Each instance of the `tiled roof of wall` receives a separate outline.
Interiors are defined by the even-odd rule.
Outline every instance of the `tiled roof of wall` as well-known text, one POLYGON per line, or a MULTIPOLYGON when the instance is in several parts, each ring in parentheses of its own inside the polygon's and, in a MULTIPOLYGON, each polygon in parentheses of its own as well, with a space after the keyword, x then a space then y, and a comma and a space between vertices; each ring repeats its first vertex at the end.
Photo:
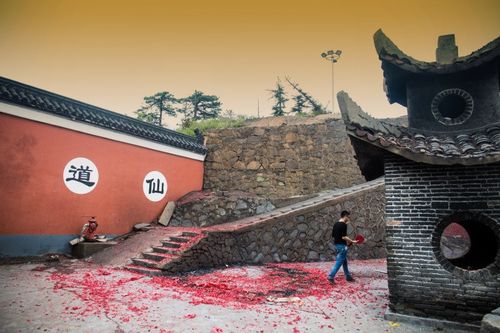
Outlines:
POLYGON ((194 137, 189 136, 110 111, 40 89, 11 80, 6 78, 0 77, 0 101, 32 108, 51 114, 66 118, 75 121, 138 137, 200 154, 206 154, 206 147, 194 137))
POLYGON ((472 131, 451 133, 437 133, 418 131, 401 126, 394 125, 375 119, 366 113, 344 92, 340 92, 337 96, 344 121, 349 135, 365 142, 380 149, 392 152, 411 160, 430 164, 451 165, 455 164, 466 165, 473 165, 500 162, 500 122, 492 124, 472 131))

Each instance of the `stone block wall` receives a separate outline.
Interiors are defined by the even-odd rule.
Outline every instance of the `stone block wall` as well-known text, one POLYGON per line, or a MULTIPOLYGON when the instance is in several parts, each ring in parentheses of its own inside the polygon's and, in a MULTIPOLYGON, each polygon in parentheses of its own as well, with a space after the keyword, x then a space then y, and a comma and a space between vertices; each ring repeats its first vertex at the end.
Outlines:
POLYGON ((330 119, 323 123, 267 127, 244 127, 211 131, 205 134, 208 151, 205 163, 204 188, 214 190, 239 190, 273 198, 309 194, 336 188, 345 188, 365 181, 360 172, 354 157, 354 151, 346 134, 344 122, 330 119))
MULTIPOLYGON (((455 321, 479 321, 483 315, 500 306, 500 164, 476 166, 437 166, 417 163, 392 155, 386 157, 385 163, 387 238, 387 260, 391 310, 397 313, 451 319, 455 321), (440 252, 439 235, 440 225, 444 219, 454 213, 458 216, 466 214, 486 216, 491 222, 488 227, 497 240, 497 251, 496 262, 482 269, 472 270, 462 269, 451 264, 440 252)), ((479 240, 479 247, 486 246, 483 241, 479 240)))
POLYGON ((363 259, 385 257, 384 202, 385 204, 383 184, 361 192, 330 200, 317 206, 310 206, 296 212, 274 217, 269 221, 237 230, 207 230, 207 235, 197 244, 183 254, 183 258, 165 269, 172 272, 188 271, 202 267, 212 267, 226 264, 245 263, 252 263, 257 264, 271 262, 301 262, 325 260, 333 260, 335 255, 332 249, 331 238, 331 232, 333 224, 339 218, 341 210, 348 210, 352 212, 352 220, 358 232, 366 237, 366 242, 362 245, 351 247, 349 257, 363 259))

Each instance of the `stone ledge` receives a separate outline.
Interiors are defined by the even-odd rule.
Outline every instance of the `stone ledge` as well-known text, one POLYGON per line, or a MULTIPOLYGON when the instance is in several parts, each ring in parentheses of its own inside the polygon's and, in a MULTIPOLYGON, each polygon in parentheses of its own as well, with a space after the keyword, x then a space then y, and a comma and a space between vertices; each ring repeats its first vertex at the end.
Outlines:
POLYGON ((89 256, 104 249, 112 246, 117 244, 117 242, 112 241, 108 241, 106 242, 82 242, 77 244, 72 247, 72 256, 76 258, 84 258, 89 256))
POLYGON ((441 330, 445 329, 452 330, 456 333, 476 332, 480 332, 480 326, 471 324, 449 321, 442 319, 438 319, 423 317, 414 316, 396 313, 395 313, 388 309, 384 315, 384 319, 391 321, 408 323, 415 325, 428 327, 434 329, 441 330))

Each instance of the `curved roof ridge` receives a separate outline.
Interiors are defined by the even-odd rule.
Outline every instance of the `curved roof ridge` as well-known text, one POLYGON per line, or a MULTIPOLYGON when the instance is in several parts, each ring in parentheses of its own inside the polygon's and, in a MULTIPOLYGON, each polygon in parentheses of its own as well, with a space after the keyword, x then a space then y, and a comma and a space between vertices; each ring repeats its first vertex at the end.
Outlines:
POLYGON ((478 66, 495 58, 500 56, 500 37, 498 37, 477 50, 466 56, 458 57, 452 64, 444 64, 437 62, 427 62, 418 60, 408 55, 399 49, 394 42, 387 37, 381 28, 374 33, 374 42, 377 53, 382 61, 386 61, 411 72, 419 72, 423 71, 427 72, 444 73, 466 70, 478 66))
POLYGON ((375 32, 373 37, 376 50, 381 60, 386 55, 395 56, 400 59, 407 59, 413 62, 420 62, 420 61, 411 57, 401 50, 397 46, 391 39, 387 37, 381 29, 380 29, 375 32))
POLYGON ((385 134, 400 135, 408 130, 406 127, 392 124, 386 121, 375 118, 364 111, 362 109, 345 91, 340 91, 337 95, 338 102, 340 107, 342 118, 346 125, 355 125, 361 128, 375 132, 380 132, 385 134))

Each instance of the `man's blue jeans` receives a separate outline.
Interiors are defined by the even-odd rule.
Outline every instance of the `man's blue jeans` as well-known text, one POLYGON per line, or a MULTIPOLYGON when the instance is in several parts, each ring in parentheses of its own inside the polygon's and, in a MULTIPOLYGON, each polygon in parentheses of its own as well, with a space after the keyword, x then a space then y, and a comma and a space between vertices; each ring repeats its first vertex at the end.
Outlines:
POLYGON ((335 245, 337 252, 336 261, 334 265, 328 275, 328 279, 333 279, 340 268, 342 265, 344 273, 346 279, 350 278, 352 276, 351 275, 348 269, 348 263, 347 258, 348 246, 343 244, 335 244, 335 245))

